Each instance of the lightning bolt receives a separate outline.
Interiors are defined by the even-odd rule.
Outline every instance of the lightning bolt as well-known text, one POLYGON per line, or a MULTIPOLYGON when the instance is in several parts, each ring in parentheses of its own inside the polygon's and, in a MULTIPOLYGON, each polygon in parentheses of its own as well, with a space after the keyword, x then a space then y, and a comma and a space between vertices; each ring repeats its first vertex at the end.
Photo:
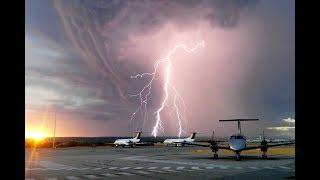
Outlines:
POLYGON ((131 78, 142 78, 146 76, 150 77, 150 79, 137 94, 131 95, 131 97, 139 97, 140 101, 140 104, 136 110, 132 113, 131 117, 131 121, 133 121, 139 111, 142 113, 144 123, 148 117, 147 109, 147 105, 149 97, 153 94, 151 92, 153 83, 157 78, 159 71, 159 67, 160 63, 165 63, 163 87, 164 97, 161 103, 159 108, 154 112, 156 118, 156 122, 152 130, 152 134, 155 138, 158 134, 158 130, 164 131, 163 123, 161 117, 161 113, 167 104, 169 98, 170 92, 170 88, 173 92, 173 98, 174 96, 173 102, 178 122, 178 134, 179 138, 184 131, 182 125, 182 120, 179 107, 180 100, 184 105, 184 101, 178 91, 170 82, 172 66, 172 61, 171 56, 179 49, 181 49, 188 53, 192 53, 201 47, 204 47, 204 40, 198 42, 194 47, 189 49, 186 45, 182 44, 178 44, 173 47, 165 57, 161 59, 157 59, 154 64, 154 69, 152 73, 146 73, 138 74, 134 76, 131 76, 131 78))

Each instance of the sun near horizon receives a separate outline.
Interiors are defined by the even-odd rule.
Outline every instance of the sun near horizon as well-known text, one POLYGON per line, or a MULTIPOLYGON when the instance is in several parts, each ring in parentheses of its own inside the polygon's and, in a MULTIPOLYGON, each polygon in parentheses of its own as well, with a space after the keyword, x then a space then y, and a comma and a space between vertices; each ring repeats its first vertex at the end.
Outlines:
POLYGON ((26 129, 25 132, 25 139, 32 139, 38 142, 42 140, 47 137, 49 137, 47 133, 42 129, 38 128, 39 129, 26 129))

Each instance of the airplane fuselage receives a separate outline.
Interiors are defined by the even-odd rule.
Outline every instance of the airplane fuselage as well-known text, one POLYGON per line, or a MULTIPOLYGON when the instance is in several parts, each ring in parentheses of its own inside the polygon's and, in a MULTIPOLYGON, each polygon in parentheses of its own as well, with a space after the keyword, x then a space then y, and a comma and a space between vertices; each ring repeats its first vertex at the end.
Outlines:
POLYGON ((171 145, 176 145, 178 146, 183 144, 181 143, 188 143, 193 142, 196 140, 194 139, 187 138, 183 138, 181 139, 166 139, 163 143, 166 145, 173 144, 171 145))
POLYGON ((117 139, 114 143, 114 145, 119 146, 132 146, 134 144, 139 142, 140 140, 141 139, 132 138, 130 139, 117 139))

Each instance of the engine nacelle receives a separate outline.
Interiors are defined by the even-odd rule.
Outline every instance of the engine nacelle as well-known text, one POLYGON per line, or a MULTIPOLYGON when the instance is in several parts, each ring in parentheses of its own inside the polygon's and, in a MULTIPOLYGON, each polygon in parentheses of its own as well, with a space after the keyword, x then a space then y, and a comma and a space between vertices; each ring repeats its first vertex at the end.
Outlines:
POLYGON ((217 152, 219 149, 219 148, 216 142, 214 140, 213 142, 212 140, 211 145, 210 147, 213 152, 217 152))
POLYGON ((260 148, 262 152, 267 152, 268 148, 268 142, 265 140, 264 139, 261 143, 261 148, 260 148))

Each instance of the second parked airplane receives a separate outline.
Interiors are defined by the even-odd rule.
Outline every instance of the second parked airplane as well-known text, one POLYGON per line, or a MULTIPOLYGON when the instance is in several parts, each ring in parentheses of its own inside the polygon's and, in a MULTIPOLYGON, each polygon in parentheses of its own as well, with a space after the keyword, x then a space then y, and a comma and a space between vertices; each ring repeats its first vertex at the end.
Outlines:
POLYGON ((186 142, 187 143, 190 143, 195 141, 195 135, 198 133, 194 132, 187 138, 173 139, 166 139, 163 143, 167 146, 171 145, 178 146, 184 146, 186 142))

